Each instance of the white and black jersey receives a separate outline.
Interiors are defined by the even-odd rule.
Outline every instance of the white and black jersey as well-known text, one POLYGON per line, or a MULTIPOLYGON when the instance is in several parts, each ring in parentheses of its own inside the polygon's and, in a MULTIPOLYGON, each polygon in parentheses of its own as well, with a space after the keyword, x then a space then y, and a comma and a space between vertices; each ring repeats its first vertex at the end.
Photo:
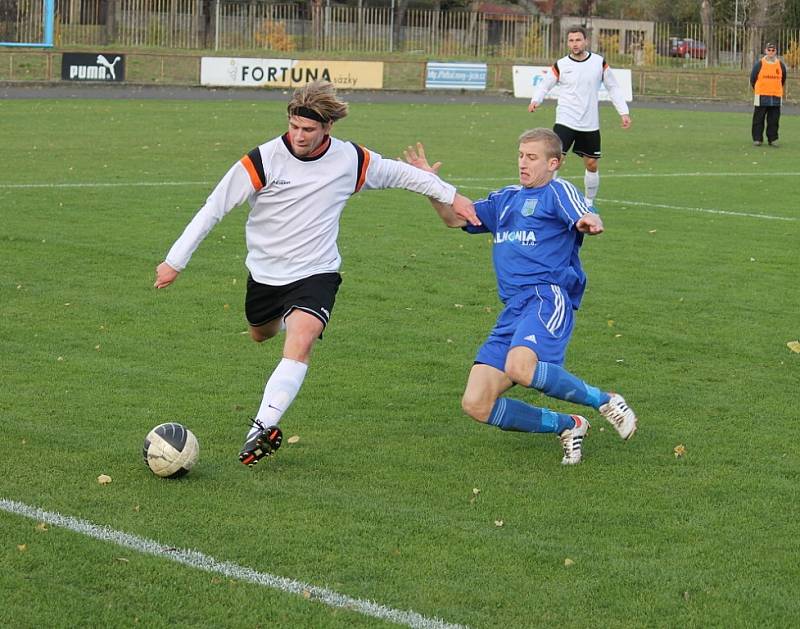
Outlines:
POLYGON ((602 56, 589 52, 587 57, 582 60, 577 60, 568 55, 558 60, 545 76, 543 81, 536 86, 531 102, 538 105, 542 102, 548 92, 558 83, 559 91, 555 123, 580 131, 594 131, 599 130, 598 92, 604 83, 612 102, 619 115, 627 115, 629 111, 622 90, 608 65, 602 56))
POLYGON ((338 271, 341 264, 337 243, 340 216, 349 197, 362 189, 402 188, 422 194, 444 203, 452 203, 456 189, 435 175, 398 161, 389 159, 354 143, 326 137, 327 148, 314 157, 298 157, 291 150, 288 133, 254 148, 227 172, 168 253, 165 261, 178 272, 184 269, 193 253, 215 224, 233 208, 248 200, 251 209, 246 225, 247 256, 245 265, 258 283, 279 286, 316 274, 338 271))

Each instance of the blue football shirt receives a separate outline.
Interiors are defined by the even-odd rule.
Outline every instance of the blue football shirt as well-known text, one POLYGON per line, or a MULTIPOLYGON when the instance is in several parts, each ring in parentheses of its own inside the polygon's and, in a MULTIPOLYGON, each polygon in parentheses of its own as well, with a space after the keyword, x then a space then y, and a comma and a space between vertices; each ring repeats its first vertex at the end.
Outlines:
POLYGON ((493 262, 497 279, 499 297, 505 303, 518 294, 542 284, 556 284, 566 291, 574 309, 579 307, 586 284, 586 277, 578 257, 584 235, 575 229, 575 224, 583 215, 592 212, 575 186, 563 179, 555 178, 545 185, 537 188, 525 188, 519 185, 512 185, 491 193, 485 198, 474 203, 481 226, 468 225, 462 229, 470 233, 491 233, 493 237, 493 262))

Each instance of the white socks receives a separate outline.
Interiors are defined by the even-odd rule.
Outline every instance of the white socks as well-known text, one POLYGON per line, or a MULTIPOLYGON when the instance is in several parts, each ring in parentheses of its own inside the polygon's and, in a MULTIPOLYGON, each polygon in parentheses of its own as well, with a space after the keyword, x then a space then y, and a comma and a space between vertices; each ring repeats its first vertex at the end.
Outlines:
MULTIPOLYGON (((273 426, 278 424, 282 416, 294 400, 302 384, 308 369, 308 365, 291 359, 283 358, 269 378, 266 384, 261 404, 256 417, 265 427, 273 426)), ((261 429, 255 425, 248 434, 248 439, 261 429)))
POLYGON ((585 169, 584 180, 585 197, 588 205, 592 206, 597 195, 600 179, 599 172, 591 172, 585 169))

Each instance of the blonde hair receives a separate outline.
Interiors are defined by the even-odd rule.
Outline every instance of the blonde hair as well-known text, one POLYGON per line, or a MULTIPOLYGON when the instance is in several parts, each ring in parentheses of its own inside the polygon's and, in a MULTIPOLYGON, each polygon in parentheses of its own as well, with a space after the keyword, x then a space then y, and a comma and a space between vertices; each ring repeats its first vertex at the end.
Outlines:
POLYGON ((310 118, 325 123, 334 122, 348 115, 348 104, 338 99, 334 86, 330 81, 314 81, 296 89, 288 105, 287 109, 289 116, 296 115, 310 118))
POLYGON ((519 144, 530 142, 542 142, 545 146, 547 158, 556 158, 561 159, 563 152, 563 148, 561 140, 557 134, 550 129, 544 128, 536 128, 527 130, 520 135, 518 140, 519 144))

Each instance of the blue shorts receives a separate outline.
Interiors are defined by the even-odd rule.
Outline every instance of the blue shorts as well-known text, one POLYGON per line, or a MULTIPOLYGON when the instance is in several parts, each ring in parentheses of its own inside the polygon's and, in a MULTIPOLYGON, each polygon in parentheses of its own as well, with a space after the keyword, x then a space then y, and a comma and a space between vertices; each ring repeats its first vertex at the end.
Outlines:
POLYGON ((524 346, 533 350, 541 361, 560 365, 564 363, 566 352, 574 326, 574 312, 570 301, 564 290, 556 285, 539 285, 510 299, 499 315, 495 325, 486 341, 478 351, 475 362, 490 365, 501 371, 505 370, 506 357, 511 347, 524 346))

